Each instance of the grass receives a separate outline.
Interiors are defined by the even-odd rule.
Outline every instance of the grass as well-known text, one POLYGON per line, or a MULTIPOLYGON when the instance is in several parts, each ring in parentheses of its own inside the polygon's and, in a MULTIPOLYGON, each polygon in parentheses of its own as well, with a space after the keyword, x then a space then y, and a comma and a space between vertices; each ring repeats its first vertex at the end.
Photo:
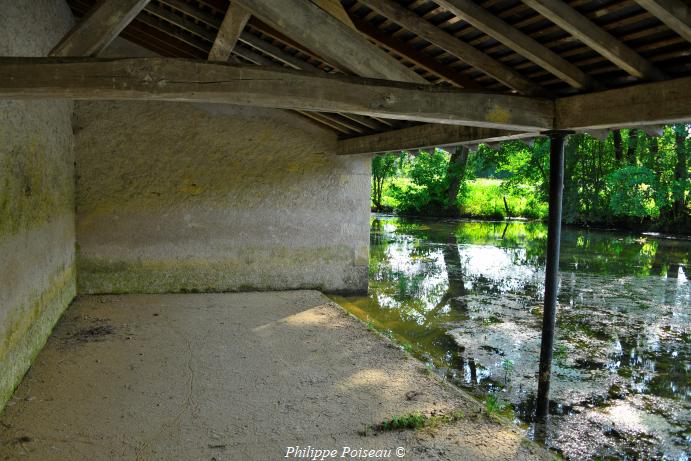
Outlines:
POLYGON ((485 400, 485 409, 489 415, 502 415, 508 417, 513 417, 513 410, 510 404, 507 404, 501 401, 499 397, 495 393, 491 393, 491 392, 486 395, 485 400))
POLYGON ((403 415, 393 417, 374 425, 369 426, 360 434, 365 435, 371 432, 377 433, 400 430, 415 430, 423 428, 432 428, 453 423, 462 419, 465 415, 460 411, 453 411, 455 412, 434 414, 428 416, 418 412, 414 412, 403 415))
POLYGON ((401 342, 401 348, 405 351, 409 353, 412 353, 413 349, 413 345, 411 343, 407 342, 403 342, 402 344, 401 342))
POLYGON ((547 216, 547 204, 541 203, 533 199, 534 193, 528 187, 522 195, 506 194, 501 189, 501 180, 493 179, 477 179, 467 182, 467 192, 460 206, 462 215, 470 217, 501 219, 509 217, 518 217, 538 219, 547 216), (506 199, 510 214, 508 214, 504 205, 504 196, 506 199))
MULTIPOLYGON (((533 219, 541 219, 547 216, 547 204, 534 199, 534 192, 528 187, 524 188, 519 195, 513 194, 507 194, 501 190, 501 180, 495 179, 480 178, 466 182, 467 190, 459 206, 462 216, 487 219, 503 219, 509 217, 518 217, 533 219), (504 204, 504 196, 506 198, 511 216, 507 214, 504 204)), ((407 188, 414 187, 409 178, 401 177, 395 177, 388 179, 384 187, 382 198, 382 205, 387 209, 395 211, 399 204, 395 197, 391 193, 391 185, 395 184, 398 188, 407 188)))
POLYGON ((568 350, 565 344, 558 344, 554 349, 553 353, 553 357, 555 361, 558 365, 563 366, 568 356, 568 350))

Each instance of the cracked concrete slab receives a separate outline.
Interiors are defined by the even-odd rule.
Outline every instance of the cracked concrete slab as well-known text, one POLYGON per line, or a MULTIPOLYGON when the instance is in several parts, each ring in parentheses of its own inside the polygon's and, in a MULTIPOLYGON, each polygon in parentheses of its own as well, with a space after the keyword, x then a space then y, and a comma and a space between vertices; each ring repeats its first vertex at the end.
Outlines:
POLYGON ((310 447, 341 450, 345 447, 371 449, 395 449, 403 446, 406 459, 538 460, 552 458, 548 452, 525 440, 517 429, 495 421, 483 414, 477 402, 426 372, 425 367, 315 291, 253 293, 90 296, 80 297, 68 310, 0 418, 0 459, 52 460, 149 459, 264 460, 283 459, 289 447, 310 447), (395 416, 417 411, 426 415, 462 411, 462 420, 432 429, 410 430, 361 435, 364 428, 395 416))

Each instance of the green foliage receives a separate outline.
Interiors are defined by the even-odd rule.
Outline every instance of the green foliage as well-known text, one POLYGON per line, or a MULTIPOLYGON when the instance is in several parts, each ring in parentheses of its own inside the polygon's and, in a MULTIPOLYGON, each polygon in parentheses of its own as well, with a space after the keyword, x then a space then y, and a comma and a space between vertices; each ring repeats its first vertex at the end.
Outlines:
POLYGON ((505 382, 506 384, 509 380, 514 370, 514 361, 509 359, 504 359, 501 364, 505 374, 505 382))
MULTIPOLYGON (((599 140, 586 134, 573 135, 568 138, 565 149, 563 222, 577 224, 616 225, 671 229, 677 232, 689 232, 691 205, 688 160, 691 144, 689 125, 679 124, 665 127, 660 136, 653 138, 641 130, 625 129, 611 132, 606 139, 599 140)), ((505 142, 497 150, 483 144, 458 165, 447 152, 439 149, 414 155, 409 153, 389 154, 373 161, 373 169, 377 178, 373 201, 376 209, 390 209, 402 214, 442 216, 456 209, 455 215, 496 219, 515 217, 542 219, 547 215, 547 196, 549 184, 549 140, 540 137, 530 145, 520 141, 505 142)))
POLYGON ((372 160, 372 200, 377 210, 382 211, 382 198, 384 183, 386 179, 392 176, 396 173, 396 163, 397 157, 390 153, 386 153, 388 154, 375 156, 372 160))
POLYGON ((659 209, 655 201, 655 188, 657 180, 654 172, 647 167, 628 166, 619 169, 607 176, 606 181, 608 187, 611 191, 609 197, 609 208, 615 216, 646 217, 658 217, 659 209))
POLYGON ((404 188, 393 185, 390 191, 398 203, 398 211, 407 214, 435 214, 429 211, 437 212, 448 206, 447 193, 450 180, 447 174, 449 167, 449 156, 444 150, 436 149, 431 152, 422 152, 410 160, 407 170, 407 176, 410 180, 409 186, 404 188))
POLYGON ((504 190, 516 193, 525 192, 523 188, 527 185, 532 186, 532 192, 537 199, 547 200, 549 165, 549 142, 545 139, 536 139, 532 147, 520 141, 512 141, 502 144, 497 160, 498 172, 506 173, 506 178, 502 184, 504 190))
POLYGON ((522 217, 534 219, 540 219, 547 216, 547 203, 538 199, 532 186, 526 185, 516 187, 508 193, 502 186, 502 180, 481 178, 473 180, 466 181, 466 191, 459 204, 461 216, 501 219, 509 217, 522 217), (503 199, 506 199, 509 211, 508 213, 503 199))
POLYGON ((568 350, 564 342, 556 345, 553 352, 553 357, 558 366, 563 366, 568 356, 568 350))
POLYGON ((488 393, 485 398, 485 408, 488 414, 492 415, 494 414, 509 415, 512 411, 511 405, 502 402, 500 398, 494 393, 488 393))
POLYGON ((421 413, 411 413, 403 416, 395 416, 389 420, 382 422, 380 426, 382 431, 401 429, 416 429, 424 426, 426 418, 421 413))

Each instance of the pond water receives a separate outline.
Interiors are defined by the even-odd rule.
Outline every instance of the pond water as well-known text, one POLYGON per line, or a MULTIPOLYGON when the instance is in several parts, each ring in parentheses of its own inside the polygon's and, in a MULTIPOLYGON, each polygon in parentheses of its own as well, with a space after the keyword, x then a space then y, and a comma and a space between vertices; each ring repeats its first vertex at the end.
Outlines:
POLYGON ((335 297, 337 302, 378 330, 390 336, 440 374, 482 398, 492 409, 512 416, 532 436, 571 459, 655 459, 688 460, 691 437, 691 387, 689 383, 691 283, 688 271, 691 240, 615 232, 563 229, 560 265, 560 286, 549 420, 544 424, 536 424, 533 419, 541 326, 547 229, 542 223, 500 222, 428 221, 373 215, 371 226, 369 293, 364 297, 335 297))

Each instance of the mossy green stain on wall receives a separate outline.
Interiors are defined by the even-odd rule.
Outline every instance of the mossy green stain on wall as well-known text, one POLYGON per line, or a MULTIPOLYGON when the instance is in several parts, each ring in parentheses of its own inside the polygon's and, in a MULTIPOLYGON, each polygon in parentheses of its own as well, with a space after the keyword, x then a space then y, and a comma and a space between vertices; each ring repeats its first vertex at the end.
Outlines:
MULTIPOLYGON (((74 254, 74 192, 75 188, 72 122, 73 102, 66 101, 32 100, 0 100, 0 409, 9 398, 45 342, 58 319, 75 295, 76 285, 74 254)), ((0 56, 46 56, 54 45, 73 26, 73 16, 65 1, 19 2, 2 2, 2 25, 0 29, 0 56)))
POLYGON ((5 405, 42 348, 60 316, 76 295, 76 289, 75 266, 71 265, 60 270, 51 278, 49 286, 27 296, 28 301, 22 306, 18 306, 13 310, 13 314, 7 322, 0 343, 0 410, 5 405))
POLYGON ((74 181, 72 175, 72 169, 61 156, 53 156, 44 143, 34 136, 26 143, 17 145, 5 130, 0 130, 0 237, 10 235, 39 226, 58 214, 73 213, 74 193, 74 181))

